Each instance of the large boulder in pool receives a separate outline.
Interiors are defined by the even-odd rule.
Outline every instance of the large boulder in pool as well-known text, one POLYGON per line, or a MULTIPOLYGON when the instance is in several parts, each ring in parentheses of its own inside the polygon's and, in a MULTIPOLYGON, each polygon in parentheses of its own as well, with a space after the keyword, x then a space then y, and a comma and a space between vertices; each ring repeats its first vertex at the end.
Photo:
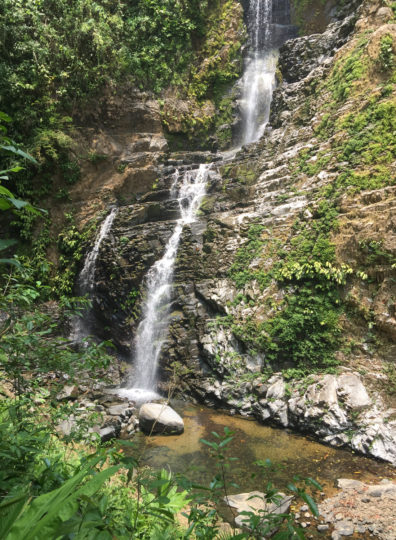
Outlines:
POLYGON ((152 403, 147 403, 142 405, 139 411, 139 421, 140 429, 145 433, 150 435, 155 433, 158 434, 170 434, 174 435, 183 433, 184 429, 184 423, 181 417, 170 407, 164 404, 152 403))

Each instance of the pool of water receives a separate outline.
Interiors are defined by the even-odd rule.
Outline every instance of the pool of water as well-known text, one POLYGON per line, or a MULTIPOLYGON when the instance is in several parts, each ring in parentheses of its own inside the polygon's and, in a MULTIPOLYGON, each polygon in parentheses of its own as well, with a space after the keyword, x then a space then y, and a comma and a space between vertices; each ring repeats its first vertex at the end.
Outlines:
POLYGON ((228 476, 228 483, 235 482, 239 487, 229 487, 229 493, 235 493, 261 489, 263 481, 259 467, 253 464, 258 460, 268 460, 282 467, 273 473, 272 480, 276 487, 281 489, 296 475, 303 477, 313 477, 321 484, 327 496, 335 492, 335 481, 340 477, 352 478, 368 482, 377 482, 384 478, 396 478, 396 470, 384 463, 366 458, 348 451, 325 446, 308 438, 282 429, 278 429, 259 424, 255 421, 229 415, 217 410, 180 402, 173 402, 172 406, 184 418, 185 432, 178 436, 154 436, 148 437, 140 433, 137 436, 138 451, 142 458, 142 463, 154 468, 166 468, 175 473, 183 473, 191 480, 207 486, 217 471, 216 462, 210 455, 208 447, 201 443, 199 439, 215 440, 212 432, 223 434, 226 426, 234 432, 233 439, 227 447, 227 455, 238 459, 232 463, 228 476))

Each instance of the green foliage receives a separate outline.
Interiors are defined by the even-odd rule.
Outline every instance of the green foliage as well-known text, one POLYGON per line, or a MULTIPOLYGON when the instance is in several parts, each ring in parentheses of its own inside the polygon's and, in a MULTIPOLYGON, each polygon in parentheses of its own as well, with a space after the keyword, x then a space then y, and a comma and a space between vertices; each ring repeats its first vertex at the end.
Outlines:
POLYGON ((228 84, 234 81, 241 73, 241 57, 239 53, 241 48, 241 41, 229 39, 229 28, 239 22, 239 37, 243 39, 243 23, 240 6, 232 0, 226 0, 216 3, 206 22, 203 45, 200 51, 201 62, 194 66, 188 92, 190 96, 201 99, 208 95, 209 90, 217 103, 221 101, 228 84))
POLYGON ((386 34, 381 38, 380 45, 380 50, 378 59, 382 69, 385 71, 391 70, 394 66, 393 40, 393 38, 390 34, 386 34))
POLYGON ((290 290, 285 299, 285 303, 282 310, 273 319, 269 320, 265 326, 268 333, 267 357, 275 366, 291 360, 299 369, 312 370, 322 369, 337 365, 333 354, 339 348, 341 329, 339 324, 340 306, 340 301, 336 290, 329 283, 327 287, 323 284, 308 280, 290 290))
POLYGON ((3 103, 16 119, 18 133, 22 133, 22 125, 28 135, 39 125, 56 131, 61 120, 58 102, 69 105, 93 92, 110 79, 110 73, 115 76, 126 68, 123 40, 125 31, 125 7, 118 3, 114 4, 107 1, 76 0, 72 2, 64 0, 17 1, 5 0, 0 11, 0 22, 3 38, 0 91, 3 97, 3 103))
POLYGON ((344 188, 350 186, 356 191, 367 189, 377 189, 394 184, 394 178, 391 171, 392 164, 396 156, 396 104, 391 100, 384 100, 380 97, 371 101, 368 106, 358 113, 354 112, 345 117, 339 125, 347 134, 340 147, 340 159, 348 163, 350 168, 341 172, 336 181, 335 189, 344 188))
POLYGON ((237 251, 234 262, 230 269, 229 274, 235 283, 238 289, 243 288, 246 284, 256 278, 263 288, 268 284, 271 279, 269 276, 259 270, 251 269, 250 266, 254 259, 260 256, 264 243, 262 236, 264 228, 261 224, 252 224, 248 230, 246 243, 237 251))
POLYGON ((205 0, 182 3, 172 0, 140 0, 129 7, 126 20, 127 38, 127 60, 133 74, 142 86, 148 86, 155 91, 159 91, 168 84, 181 82, 182 76, 186 74, 193 57, 193 39, 203 34, 204 15, 207 4, 205 0))
POLYGON ((58 295, 72 295, 76 276, 79 269, 79 265, 83 257, 84 250, 88 241, 94 233, 96 227, 95 222, 91 222, 82 232, 78 230, 74 222, 73 214, 65 214, 66 223, 65 227, 58 237, 58 249, 60 254, 58 271, 53 280, 53 292, 58 295))
POLYGON ((282 301, 275 302, 273 315, 264 322, 258 322, 252 319, 241 321, 235 320, 232 325, 233 333, 254 351, 264 351, 267 360, 277 370, 285 363, 292 362, 297 370, 305 373, 311 370, 328 369, 336 365, 334 354, 340 344, 340 331, 339 318, 341 314, 339 288, 354 271, 348 265, 336 265, 335 248, 328 236, 337 226, 338 210, 331 201, 321 200, 315 209, 312 209, 313 217, 309 220, 296 220, 293 229, 294 233, 285 246, 280 246, 272 238, 264 242, 262 238, 263 227, 254 224, 249 230, 247 243, 238 251, 230 273, 238 288, 243 288, 249 281, 256 279, 263 288, 275 280, 282 289, 284 296, 282 301), (267 271, 261 270, 259 261, 253 270, 248 267, 256 257, 257 261, 268 258, 275 261, 267 271))
POLYGON ((366 264, 369 268, 377 264, 382 264, 394 266, 396 265, 396 258, 392 251, 386 249, 383 245, 383 241, 373 240, 366 240, 359 243, 360 248, 366 256, 366 264))
MULTIPOLYGON (((59 370, 71 376, 78 370, 105 367, 109 364, 109 357, 103 353, 103 345, 86 348, 83 353, 76 352, 67 346, 67 341, 57 334, 58 324, 50 315, 43 312, 35 304, 42 296, 46 296, 49 289, 38 282, 34 285, 26 285, 20 278, 9 275, 5 284, 0 302, 0 309, 7 314, 7 318, 1 325, 1 345, 0 356, 2 367, 11 381, 16 395, 21 396, 26 388, 33 388, 40 384, 40 377, 50 372, 59 370)), ((76 312, 74 304, 68 303, 70 307, 64 310, 63 316, 67 317, 76 312)))
POLYGON ((367 70, 367 62, 365 59, 365 52, 368 39, 366 36, 362 36, 357 45, 349 55, 344 56, 336 62, 330 78, 326 83, 329 88, 336 103, 340 103, 347 99, 351 92, 354 84, 361 79, 367 70))
MULTIPOLYGON (((19 173, 25 168, 21 164, 21 158, 25 162, 37 163, 33 158, 18 147, 7 135, 7 129, 3 123, 11 123, 11 118, 0 111, 0 170, 0 200, 0 211, 4 212, 11 213, 21 220, 24 216, 26 221, 31 222, 39 215, 43 214, 45 211, 36 208, 28 202, 16 198, 12 192, 2 184, 10 182, 10 173, 14 174, 19 173)), ((0 240, 0 251, 7 250, 18 242, 14 239, 0 240)), ((18 265, 16 259, 0 259, 0 264, 11 264, 18 265)))

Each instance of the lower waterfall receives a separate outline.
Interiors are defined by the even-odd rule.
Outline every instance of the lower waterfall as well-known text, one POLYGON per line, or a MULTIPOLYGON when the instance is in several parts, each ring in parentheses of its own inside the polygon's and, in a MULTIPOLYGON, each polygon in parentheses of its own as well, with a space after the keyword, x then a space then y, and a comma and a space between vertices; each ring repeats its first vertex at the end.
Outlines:
POLYGON ((119 391, 120 395, 141 402, 156 397, 157 369, 162 346, 167 334, 168 326, 169 303, 171 299, 174 267, 180 241, 184 226, 194 222, 201 203, 205 194, 210 165, 200 165, 198 170, 186 171, 180 179, 180 174, 176 172, 171 190, 171 195, 176 197, 179 205, 180 217, 177 221, 173 232, 166 245, 163 257, 150 268, 147 275, 146 297, 143 307, 143 317, 138 327, 134 343, 134 367, 135 375, 131 387, 119 391))
MULTIPOLYGON (((96 262, 102 242, 106 238, 110 231, 117 212, 117 208, 113 208, 102 223, 93 247, 86 256, 83 267, 78 278, 78 294, 81 296, 88 295, 91 299, 95 281, 96 262)), ((79 343, 90 334, 90 330, 89 319, 91 310, 87 309, 81 315, 74 318, 70 335, 70 338, 73 343, 79 343)))

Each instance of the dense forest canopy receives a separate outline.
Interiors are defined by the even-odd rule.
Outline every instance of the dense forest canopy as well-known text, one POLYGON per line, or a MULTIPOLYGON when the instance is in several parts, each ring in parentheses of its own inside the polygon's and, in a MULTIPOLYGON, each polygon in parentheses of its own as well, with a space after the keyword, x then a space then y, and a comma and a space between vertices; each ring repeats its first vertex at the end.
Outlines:
POLYGON ((20 138, 38 136, 42 128, 57 129, 67 122, 66 114, 72 114, 79 105, 105 84, 117 84, 122 77, 129 77, 139 86, 157 90, 179 79, 189 68, 194 43, 202 36, 205 30, 205 19, 206 1, 180 2, 176 0, 157 1, 147 0, 124 2, 81 0, 35 0, 21 1, 5 0, 0 8, 1 48, 0 81, 1 108, 5 110, 14 118, 16 135, 20 138))

